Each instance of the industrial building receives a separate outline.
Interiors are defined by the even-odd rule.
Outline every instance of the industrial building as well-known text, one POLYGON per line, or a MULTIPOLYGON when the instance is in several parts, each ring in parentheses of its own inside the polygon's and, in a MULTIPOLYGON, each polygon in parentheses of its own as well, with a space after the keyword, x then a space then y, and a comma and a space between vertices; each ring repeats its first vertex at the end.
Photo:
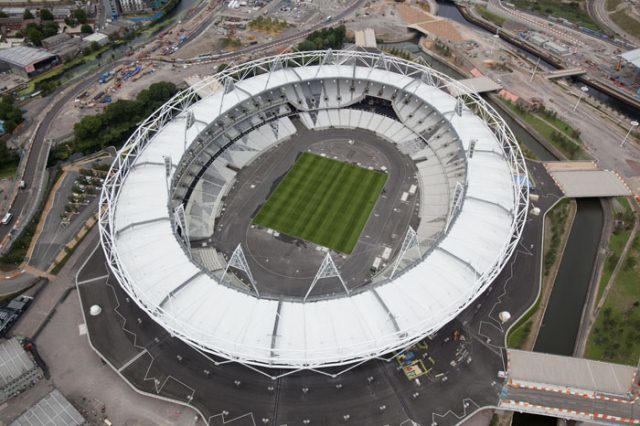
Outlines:
POLYGON ((86 424, 85 420, 82 416, 58 390, 54 389, 19 417, 12 422, 9 426, 49 426, 53 425, 78 426, 86 424))
POLYGON ((38 381, 43 378, 43 374, 41 370, 31 357, 23 348, 16 338, 13 338, 0 343, 0 403, 2 403, 26 390, 38 381))
POLYGON ((41 49, 23 46, 0 50, 0 71, 9 69, 18 74, 28 78, 31 78, 59 64, 60 60, 58 56, 45 50, 41 49))

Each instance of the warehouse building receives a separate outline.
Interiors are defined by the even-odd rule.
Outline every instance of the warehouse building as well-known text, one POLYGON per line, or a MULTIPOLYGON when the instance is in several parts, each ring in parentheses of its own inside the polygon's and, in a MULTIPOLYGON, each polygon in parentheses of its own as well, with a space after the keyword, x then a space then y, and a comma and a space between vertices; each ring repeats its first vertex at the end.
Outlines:
POLYGON ((41 49, 23 46, 0 50, 0 71, 4 69, 9 69, 18 74, 28 78, 31 78, 43 72, 52 68, 60 63, 58 56, 41 49))
POLYGON ((22 347, 16 338, 13 338, 0 343, 0 403, 2 403, 30 387, 43 377, 42 371, 27 352, 22 347))

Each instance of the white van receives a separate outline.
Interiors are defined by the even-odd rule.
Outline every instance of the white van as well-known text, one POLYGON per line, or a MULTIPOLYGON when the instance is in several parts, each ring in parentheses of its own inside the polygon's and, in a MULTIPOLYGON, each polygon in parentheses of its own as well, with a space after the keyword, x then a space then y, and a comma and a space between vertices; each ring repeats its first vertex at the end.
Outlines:
POLYGON ((13 217, 14 216, 10 213, 6 213, 4 217, 3 217, 1 222, 0 222, 2 225, 6 225, 9 224, 13 217))

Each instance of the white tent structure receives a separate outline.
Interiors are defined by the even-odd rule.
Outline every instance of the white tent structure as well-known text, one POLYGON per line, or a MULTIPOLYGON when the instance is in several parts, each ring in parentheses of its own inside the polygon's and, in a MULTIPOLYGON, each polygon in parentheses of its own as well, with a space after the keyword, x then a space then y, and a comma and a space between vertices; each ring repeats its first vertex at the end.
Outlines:
POLYGON ((408 346, 443 327, 479 296, 501 271, 517 245, 526 219, 528 190, 520 176, 527 175, 524 160, 512 134, 498 114, 477 95, 465 94, 457 99, 449 93, 467 93, 455 81, 422 65, 368 52, 348 51, 293 52, 232 67, 175 96, 142 124, 120 152, 107 177, 101 196, 99 224, 102 244, 112 273, 132 299, 156 321, 177 337, 201 351, 249 365, 293 370, 352 365, 408 346), (214 218, 221 195, 228 191, 234 177, 228 162, 242 168, 261 152, 296 133, 289 117, 296 113, 308 128, 368 128, 416 160, 421 180, 421 226, 415 230, 420 242, 432 241, 427 249, 421 246, 419 259, 398 269, 392 278, 328 297, 302 299, 261 297, 249 287, 234 287, 195 264, 177 233, 172 209, 182 200, 197 196, 202 203, 191 208, 189 228, 207 227, 207 218, 214 218), (400 121, 349 106, 368 95, 390 100, 400 121), (211 86, 215 79, 218 89, 202 98, 198 94, 201 85, 211 86), (166 167, 164 157, 174 159, 173 167, 166 167), (172 187, 167 192, 167 169, 172 187), (202 215, 202 225, 193 222, 202 215))

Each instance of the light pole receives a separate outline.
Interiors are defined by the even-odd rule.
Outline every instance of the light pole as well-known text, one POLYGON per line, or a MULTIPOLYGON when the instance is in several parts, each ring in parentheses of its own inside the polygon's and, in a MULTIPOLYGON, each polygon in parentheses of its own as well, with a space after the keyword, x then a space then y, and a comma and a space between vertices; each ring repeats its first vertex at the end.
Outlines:
POLYGON ((623 146, 626 142, 630 134, 634 128, 638 127, 638 126, 640 123, 639 122, 634 120, 630 122, 630 127, 628 131, 620 144, 620 146, 623 146))
POLYGON ((532 73, 529 81, 531 82, 535 76, 535 75, 537 71, 538 66, 540 62, 540 57, 538 57, 538 59, 534 67, 534 69, 532 73))
POLYGON ((573 109, 573 111, 577 111, 576 110, 581 101, 583 97, 588 91, 589 90, 587 86, 583 86, 580 88, 581 92, 581 93, 573 109))

